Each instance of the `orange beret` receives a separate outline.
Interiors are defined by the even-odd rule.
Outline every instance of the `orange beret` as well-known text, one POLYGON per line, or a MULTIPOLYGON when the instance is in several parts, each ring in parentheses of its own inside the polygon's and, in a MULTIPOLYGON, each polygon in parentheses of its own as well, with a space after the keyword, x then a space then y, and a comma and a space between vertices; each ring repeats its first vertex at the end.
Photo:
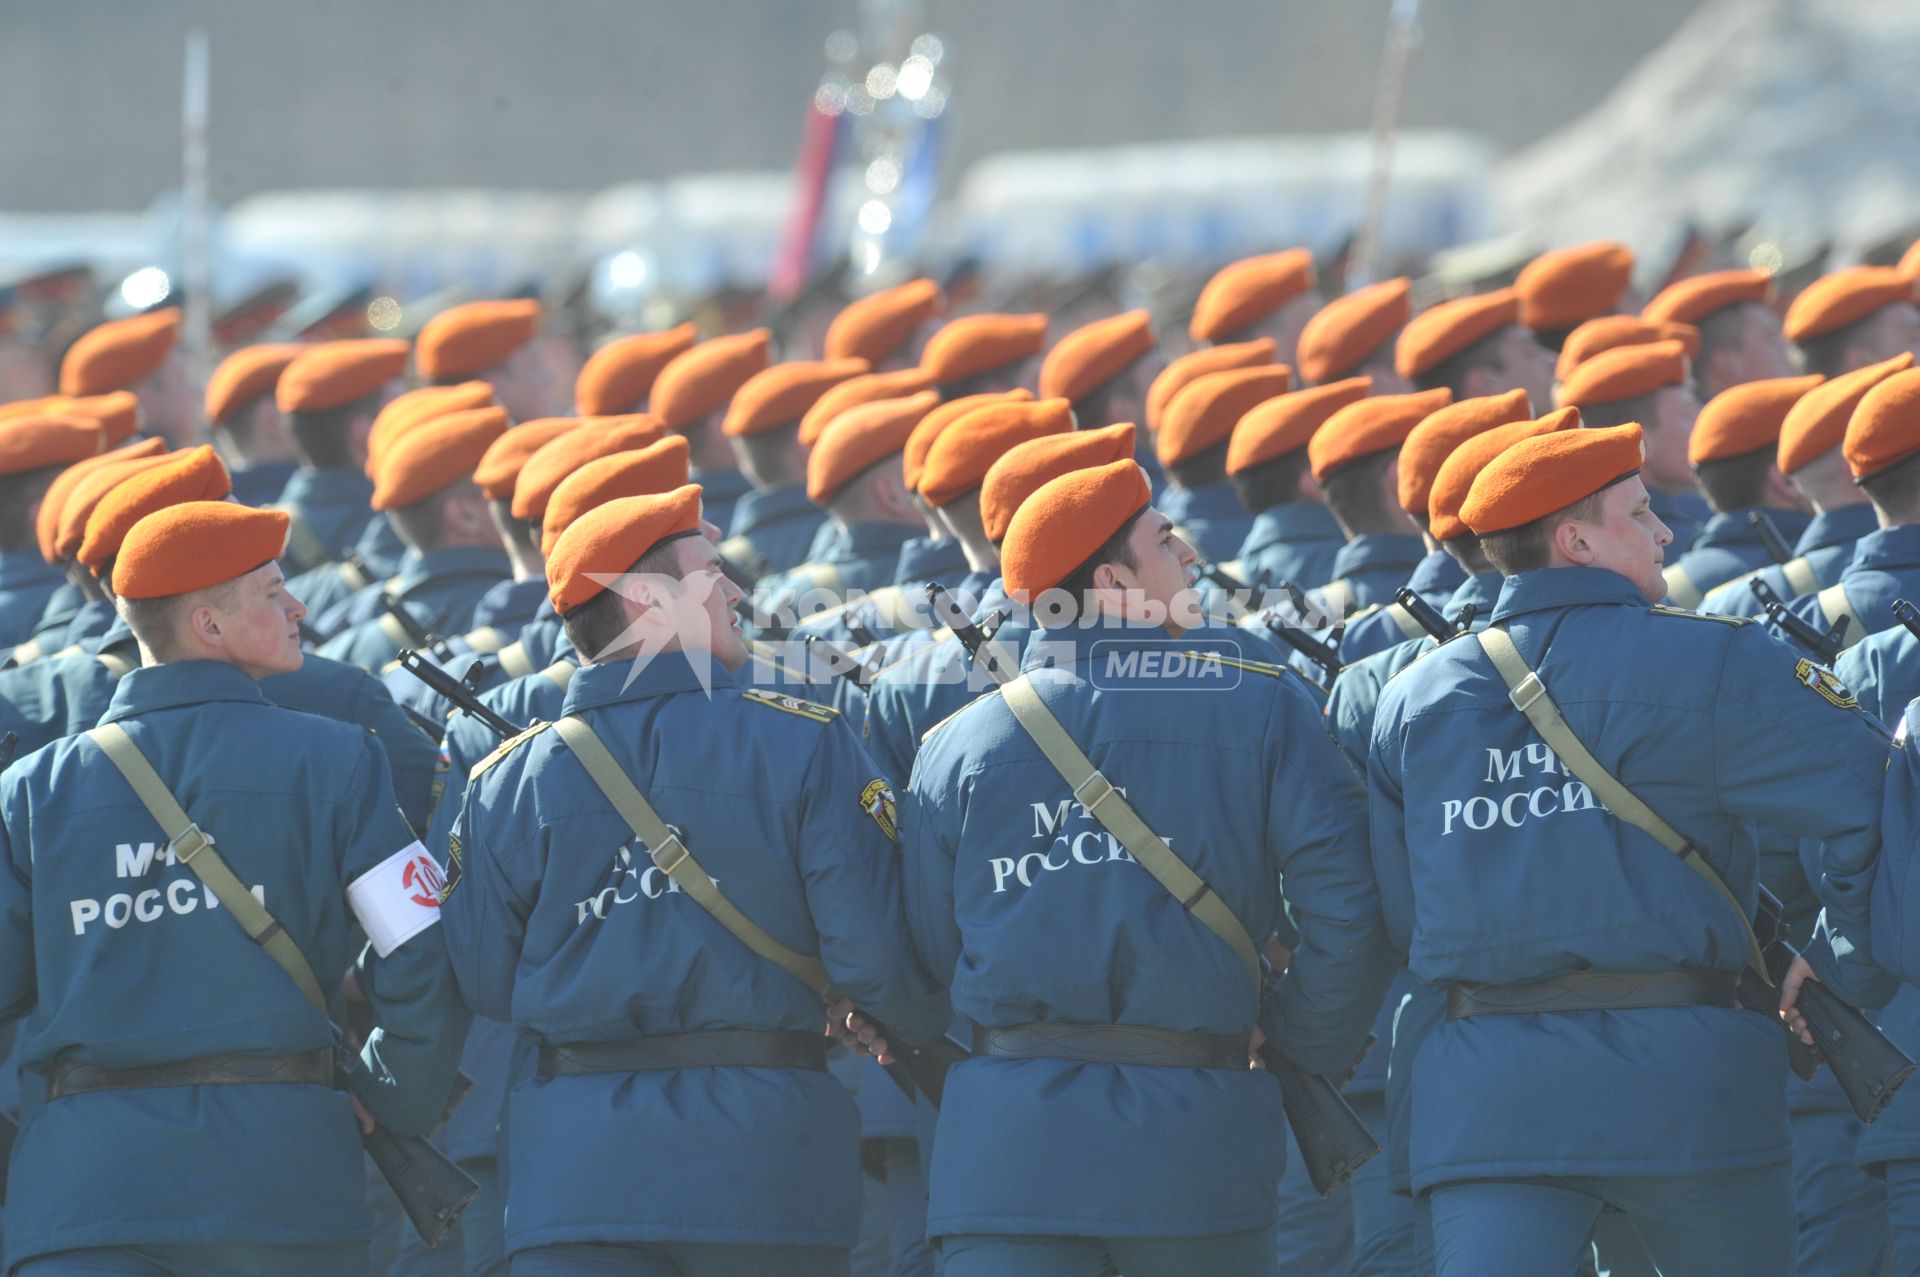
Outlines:
POLYGON ((920 366, 936 384, 950 384, 1010 366, 1042 353, 1048 320, 1044 314, 994 314, 970 315, 948 321, 930 337, 922 353, 920 366))
POLYGON ((1278 344, 1273 338, 1260 338, 1253 341, 1202 348, 1173 360, 1150 382, 1145 403, 1147 428, 1157 433, 1167 404, 1190 382, 1209 373, 1272 364, 1278 344))
POLYGON ((1048 435, 1016 444, 993 463, 983 480, 979 500, 985 534, 989 540, 998 543, 1005 537, 1015 512, 1028 497, 1051 479, 1073 471, 1106 465, 1134 457, 1138 431, 1133 423, 1121 423, 1097 429, 1048 435))
POLYGON ((942 300, 939 286, 930 279, 915 279, 851 302, 838 313, 828 327, 824 341, 824 357, 829 360, 861 358, 874 365, 886 360, 909 342, 916 328, 934 316, 942 300))
POLYGON ((93 396, 84 396, 64 400, 59 410, 63 414, 91 417, 99 423, 105 432, 110 447, 132 437, 139 425, 140 407, 138 398, 132 392, 121 390, 93 396))
POLYGON ((1920 281, 1920 240, 1917 240, 1907 248, 1896 268, 1911 280, 1920 281))
POLYGON ((1510 447, 1524 439, 1561 430, 1579 430, 1581 423, 1578 408, 1563 408, 1535 420, 1523 420, 1497 426, 1463 442, 1439 467, 1429 497, 1429 532, 1437 541, 1448 542, 1469 534, 1470 530, 1460 517, 1460 511, 1470 492, 1473 482, 1491 462, 1510 447))
POLYGON ((1920 453, 1920 369, 1908 369, 1886 377, 1864 394, 1850 419, 1843 443, 1843 453, 1856 480, 1869 477, 1920 453))
POLYGON ((863 358, 815 361, 791 361, 774 365, 752 376, 734 393, 721 429, 729 437, 753 435, 796 424, 829 388, 868 372, 870 365, 863 358))
POLYGON ((216 499, 169 505, 143 517, 128 531, 114 565, 112 583, 114 594, 126 599, 170 597, 226 583, 270 563, 284 551, 290 524, 290 514, 276 509, 258 509, 216 499))
POLYGON ((622 417, 582 419, 581 428, 563 434, 541 446, 522 466, 513 490, 511 508, 512 517, 529 522, 541 522, 552 495, 563 480, 588 462, 607 456, 648 446, 666 434, 660 419, 645 413, 622 417))
POLYGON ((684 323, 670 330, 622 336, 600 347, 584 363, 576 379, 575 398, 578 413, 590 416, 616 415, 638 411, 662 369, 693 346, 698 332, 692 323, 684 323))
POLYGON ((771 355, 770 330, 761 328, 744 333, 725 336, 700 343, 671 360, 656 378, 650 393, 649 412, 671 430, 680 430, 724 408, 734 395, 749 379, 769 366, 771 355))
POLYGON ((1058 585, 1087 562, 1105 542, 1150 505, 1151 489, 1144 471, 1130 458, 1062 474, 1044 483, 1016 508, 1002 542, 1002 577, 1011 598, 1029 602, 1058 585))
POLYGON ((1309 320, 1301 331, 1298 347, 1298 365, 1303 378, 1311 384, 1326 384, 1349 375, 1389 342, 1412 318, 1410 281, 1403 277, 1376 283, 1330 301, 1309 320))
POLYGON ((1857 267, 1832 273, 1810 283, 1794 300, 1786 314, 1782 327, 1789 340, 1800 344, 1862 321, 1884 307, 1913 300, 1913 281, 1893 267, 1857 267))
POLYGON ((367 437, 366 473, 371 477, 386 446, 416 426, 439 415, 491 406, 493 399, 490 383, 475 380, 450 386, 423 387, 400 394, 382 408, 372 424, 367 437))
POLYGON ((396 440, 385 450, 374 478, 375 488, 370 504, 375 511, 403 509, 453 485, 470 479, 490 446, 506 432, 508 419, 505 409, 495 407, 445 415, 430 420, 396 440))
POLYGON ((934 507, 944 507, 979 487, 994 462, 1013 446, 1030 440, 1073 430, 1072 406, 1063 397, 1029 402, 1013 402, 981 407, 961 417, 933 440, 919 474, 919 494, 934 507))
POLYGON ((1562 404, 1586 407, 1616 402, 1652 393, 1666 386, 1683 384, 1687 379, 1688 360, 1684 344, 1679 341, 1662 341, 1636 345, 1621 346, 1602 352, 1577 366, 1559 389, 1562 404))
POLYGON ((1535 331, 1567 329, 1593 317, 1612 313, 1629 288, 1634 259, 1632 251, 1622 244, 1608 240, 1543 252, 1519 272, 1514 285, 1521 302, 1521 323, 1535 331))
POLYGON ((903 449, 903 481, 910 492, 918 492, 923 467, 928 453, 936 439, 948 426, 977 409, 994 404, 1027 403, 1033 401, 1033 394, 1022 387, 1002 392, 989 392, 961 397, 938 405, 921 418, 903 449))
POLYGON ((1155 347, 1148 310, 1136 309, 1088 323, 1059 339, 1042 362, 1038 382, 1040 398, 1062 398, 1078 403, 1114 379, 1155 347))
POLYGON ((490 500, 511 500, 521 470, 532 455, 547 443, 579 427, 582 419, 571 417, 538 419, 510 427, 486 450, 474 472, 474 482, 490 500))
POLYGON ((1516 389, 1501 393, 1467 399, 1438 408, 1413 427, 1400 449, 1397 479, 1398 498, 1402 508, 1422 519, 1427 518, 1432 485, 1443 462, 1464 442, 1491 429, 1533 416, 1526 390, 1516 389))
POLYGON ((886 372, 862 374, 827 389, 802 417, 797 436, 800 443, 810 447, 815 444, 826 426, 841 413, 853 407, 883 400, 910 396, 933 387, 933 379, 922 369, 917 367, 886 372))
POLYGON ((1316 480, 1322 480, 1336 470, 1379 453, 1399 450, 1414 427, 1429 415, 1452 402, 1452 392, 1445 386, 1428 391, 1365 398, 1335 411, 1313 435, 1308 445, 1309 466, 1316 480))
POLYGON ((1304 448, 1319 429, 1337 411, 1366 397, 1372 386, 1371 378, 1356 377, 1285 394, 1263 401, 1247 411, 1233 428, 1227 456, 1227 473, 1239 474, 1304 448))
POLYGON ((1693 465, 1738 457, 1764 449, 1770 451, 1776 450, 1785 416, 1797 400, 1825 379, 1816 375, 1767 379, 1736 385, 1714 396, 1701 408, 1688 441, 1688 460, 1693 465))
POLYGON ((881 400, 856 406, 838 415, 823 431, 808 458, 807 491, 810 500, 824 507, 852 480, 880 462, 902 451, 916 424, 940 401, 936 391, 928 390, 903 398, 881 400))
POLYGON ((424 323, 416 339, 415 360, 419 373, 428 380, 442 382, 458 377, 469 378, 497 367, 536 336, 542 316, 541 303, 530 298, 463 303, 441 312, 424 323))
POLYGON ((219 423, 226 421, 275 391, 279 378, 288 365, 307 348, 297 344, 264 344, 244 347, 227 356, 214 371, 209 380, 204 397, 205 415, 210 422, 219 423))
POLYGON ((130 530, 147 514, 189 501, 217 501, 229 495, 232 486, 227 469, 212 446, 202 445, 170 454, 153 465, 121 481, 105 493, 86 520, 76 557, 98 577, 103 567, 118 554, 130 530))
POLYGON ((1221 341, 1251 326, 1317 286, 1312 255, 1302 247, 1243 259, 1218 270, 1208 281, 1196 300, 1189 326, 1189 336, 1195 343, 1221 341))
POLYGON ((86 458, 69 465, 56 476, 43 495, 35 523, 36 540, 42 557, 51 564, 59 564, 65 556, 58 551, 66 504, 72 495, 91 473, 129 461, 159 456, 167 450, 165 440, 158 438, 147 438, 105 454, 86 458))
POLYGON ((1557 381, 1564 382, 1576 367, 1602 352, 1624 346, 1676 340, 1682 343, 1689 359, 1698 357, 1701 339, 1699 330, 1692 325, 1675 321, 1654 321, 1628 315, 1608 315, 1582 323, 1568 335, 1557 360, 1555 375, 1557 381))
POLYGON ((1891 359, 1842 374, 1804 393, 1787 411, 1783 420, 1776 458, 1778 467, 1784 472, 1796 470, 1842 445, 1853 413, 1866 393, 1886 378, 1914 366, 1913 354, 1907 351, 1891 359))
POLYGON ((1595 429, 1562 429, 1524 439, 1502 452, 1477 475, 1461 508, 1461 519, 1477 536, 1513 529, 1547 517, 1639 471, 1645 453, 1641 426, 1630 423, 1615 427, 1595 429))
POLYGON ((276 402, 282 412, 319 412, 338 408, 378 392, 388 382, 404 376, 408 351, 407 342, 395 339, 364 339, 328 342, 302 351, 281 373, 276 389, 276 402))
POLYGON ((1768 272, 1749 269, 1735 269, 1701 274, 1680 280, 1661 290, 1641 309, 1640 318, 1656 322, 1681 322, 1696 325, 1720 310, 1742 303, 1769 305, 1773 297, 1773 279, 1768 272))
POLYGON ((684 436, 670 435, 644 447, 597 458, 579 467, 555 488, 542 518, 542 552, 550 555, 561 534, 585 513, 610 501, 625 497, 671 492, 688 484, 690 443, 684 436))
POLYGON ((47 467, 66 465, 101 454, 107 443, 102 427, 92 418, 48 413, 40 415, 15 417, 0 423, 0 475, 13 475, 47 467))
POLYGON ((47 412, 60 410, 75 400, 65 395, 54 394, 0 404, 0 422, 19 417, 38 415, 47 412))
POLYGON ((1479 342, 1519 322, 1520 302, 1514 289, 1508 288, 1440 303, 1412 318, 1402 330, 1396 344, 1396 368, 1400 375, 1412 380, 1479 342))
POLYGON ((604 579, 624 574, 655 547, 671 539, 699 533, 701 518, 701 486, 691 483, 664 494, 628 496, 610 501, 584 513, 559 536, 546 563, 549 597, 557 612, 563 615, 605 591, 604 579))
POLYGON ((59 388, 62 394, 73 396, 98 395, 112 390, 127 389, 151 376, 164 364, 177 342, 181 312, 174 307, 100 324, 79 337, 66 352, 61 363, 59 388))
POLYGON ((1184 386, 1166 406, 1156 441, 1156 454, 1163 465, 1172 466, 1228 442, 1239 419, 1257 405, 1291 390, 1291 369, 1285 365, 1266 365, 1205 374, 1184 386))
POLYGON ((59 562, 76 558, 84 538, 87 522, 102 499, 117 485, 153 466, 165 463, 166 456, 155 454, 128 458, 90 471, 71 489, 60 510, 52 561, 59 562))

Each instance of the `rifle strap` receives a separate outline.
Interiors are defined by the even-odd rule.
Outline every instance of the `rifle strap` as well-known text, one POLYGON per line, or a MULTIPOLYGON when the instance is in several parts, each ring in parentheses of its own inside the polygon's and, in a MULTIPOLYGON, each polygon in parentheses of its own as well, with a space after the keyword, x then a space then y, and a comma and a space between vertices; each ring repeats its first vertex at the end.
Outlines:
POLYGON ((286 513, 289 517, 288 550, 300 569, 309 570, 325 564, 330 558, 326 546, 309 523, 300 507, 293 503, 283 503, 268 507, 286 513))
POLYGON ((572 677, 577 671, 578 667, 573 661, 562 658, 537 672, 563 693, 568 689, 572 677))
POLYGON ((506 646, 508 639, 506 633, 497 627, 489 625, 471 631, 463 637, 463 641, 470 650, 477 653, 488 654, 497 652, 506 646))
POLYGON ((1115 787, 1092 763, 1037 693, 1026 674, 1005 683, 1000 690, 1009 709, 1069 787, 1076 802, 1114 836, 1143 868, 1199 921, 1229 945, 1247 969, 1257 999, 1261 985, 1261 966, 1255 943, 1242 923, 1216 892, 1151 829, 1115 787))
POLYGON ((1404 605, 1395 601, 1386 604, 1383 610, 1399 630, 1405 640, 1422 639, 1431 637, 1404 605))
POLYGON ((516 641, 501 648, 496 657, 502 671, 511 679, 516 679, 538 672, 534 667, 523 641, 516 641))
POLYGON ((724 895, 688 849, 678 832, 668 826, 588 724, 569 714, 558 719, 552 726, 602 793, 648 851, 655 866, 719 924, 761 958, 776 965, 831 1004, 840 999, 822 962, 785 946, 738 910, 724 895))
POLYGON ((1705 593, 1681 564, 1675 563, 1664 568, 1662 573, 1668 592, 1668 599, 1675 606, 1690 610, 1697 609, 1705 597, 1705 593))
POLYGON ((131 738, 118 723, 107 723, 87 731, 86 735, 118 769, 144 807, 167 835, 169 852, 195 875, 257 945, 290 975, 306 1002, 325 1015, 326 999, 310 965, 283 927, 239 880, 216 849, 213 838, 195 825, 131 738))
POLYGON ((383 611, 378 617, 377 626, 381 634, 398 648, 409 648, 416 645, 416 641, 403 624, 390 612, 383 611))
POLYGON ((1808 558, 1804 556, 1798 556, 1781 565, 1781 571, 1790 590, 1789 598, 1817 592, 1821 589, 1819 580, 1808 558))
POLYGON ((1350 580, 1341 578, 1320 587, 1317 591, 1321 604, 1328 614, 1336 620, 1347 617, 1357 609, 1358 601, 1356 592, 1350 580))
POLYGON ((1867 630, 1859 609, 1852 604, 1843 581, 1820 590, 1816 597, 1822 614, 1828 626, 1833 626, 1844 616, 1851 617, 1853 622, 1841 642, 1841 650, 1845 651, 1866 636, 1867 630))
POLYGON ((1611 814, 1646 833, 1678 857, 1725 899, 1740 921, 1749 945, 1748 962, 1763 981, 1771 985, 1761 948, 1747 912, 1712 865, 1703 858, 1696 847, 1611 774, 1586 748, 1564 717, 1537 674, 1529 666, 1505 630, 1492 627, 1477 632, 1476 639, 1510 691, 1510 699, 1567 769, 1582 782, 1611 814))

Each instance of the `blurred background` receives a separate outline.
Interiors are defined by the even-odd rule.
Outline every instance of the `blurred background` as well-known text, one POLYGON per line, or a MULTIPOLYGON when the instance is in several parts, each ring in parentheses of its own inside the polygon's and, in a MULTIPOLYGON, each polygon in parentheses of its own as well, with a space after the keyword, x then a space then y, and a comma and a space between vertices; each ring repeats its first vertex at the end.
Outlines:
MULTIPOLYGON (((1723 264, 1762 265, 1792 283, 1837 265, 1893 260, 1920 224, 1920 9, 1912 0, 1611 0, 1602 6, 1499 0, 865 0, 313 0, 294 6, 207 0, 0 0, 0 323, 52 368, 69 339, 101 316, 185 303, 198 360, 263 339, 412 332, 437 309, 472 296, 539 295, 582 351, 608 335, 694 319, 711 332, 769 323, 787 357, 806 357, 843 300, 917 273, 942 279, 955 310, 1042 308, 1069 324, 1142 303, 1173 332, 1211 269, 1235 257, 1300 244, 1314 251, 1329 295, 1390 274, 1414 274, 1422 301, 1502 282, 1539 249, 1601 236, 1633 247, 1642 297, 1676 276, 1723 264)), ((34 361, 14 361, 8 398, 33 393, 34 361)))

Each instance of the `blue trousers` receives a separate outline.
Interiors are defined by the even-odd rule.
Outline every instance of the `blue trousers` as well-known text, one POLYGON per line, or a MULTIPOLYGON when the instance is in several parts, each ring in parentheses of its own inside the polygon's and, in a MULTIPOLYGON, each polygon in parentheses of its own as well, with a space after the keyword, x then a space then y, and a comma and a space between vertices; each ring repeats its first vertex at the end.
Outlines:
MULTIPOLYGON (((1355 1184, 1351 1183, 1323 1199, 1309 1181, 1295 1138, 1288 1130, 1285 1168, 1281 1179, 1275 1229, 1275 1272, 1294 1277, 1342 1277, 1350 1271, 1354 1254, 1355 1184)), ((1384 1159, 1378 1156, 1362 1168, 1362 1173, 1384 1159)))
POLYGON ((1793 1277, 1796 1267, 1792 1172, 1785 1162, 1752 1169, 1686 1176, 1562 1177, 1466 1181, 1439 1186, 1430 1192, 1437 1277, 1485 1277, 1489 1274, 1526 1274, 1530 1277, 1564 1277, 1576 1270, 1604 1206, 1612 1205, 1626 1215, 1654 1264, 1669 1277, 1793 1277))
POLYGON ((845 1277, 849 1271, 849 1250, 842 1247, 796 1247, 694 1243, 651 1243, 643 1244, 567 1244, 532 1248, 512 1255, 510 1269, 511 1277, 845 1277))
POLYGON ((364 1242, 326 1245, 193 1245, 98 1248, 58 1252, 29 1259, 13 1270, 15 1277, 259 1277, 267 1273, 279 1277, 364 1277, 368 1270, 368 1248, 364 1242))
POLYGON ((507 1270, 504 1249, 504 1194, 497 1161, 460 1161, 460 1168, 480 1183, 480 1191, 445 1238, 435 1248, 426 1246, 377 1168, 367 1162, 368 1201, 374 1220, 370 1270, 372 1277, 503 1277, 507 1270))
POLYGON ((1184 1238, 1089 1238, 1049 1236, 951 1235, 942 1240, 942 1269, 946 1277, 1115 1277, 1122 1273, 1131 1277, 1273 1277, 1275 1240, 1272 1228, 1245 1232, 1184 1238))
POLYGON ((1888 1216, 1891 1230, 1892 1272, 1898 1277, 1920 1277, 1920 1161, 1907 1160, 1883 1163, 1888 1216))
MULTIPOLYGON (((1405 1277, 1416 1270, 1414 1204, 1410 1196, 1395 1193, 1389 1188, 1388 1111, 1384 1092, 1349 1097, 1356 1111, 1383 1150, 1356 1170, 1346 1195, 1351 1197, 1352 1241, 1351 1277, 1405 1277)), ((1296 1271, 1282 1266, 1278 1271, 1285 1274, 1296 1271)))
POLYGON ((1890 1250, 1887 1186, 1856 1165, 1856 1145, 1862 1126, 1842 1100, 1839 1107, 1791 1110, 1792 1166, 1797 1207, 1799 1272, 1824 1277, 1877 1277, 1884 1272, 1890 1250))

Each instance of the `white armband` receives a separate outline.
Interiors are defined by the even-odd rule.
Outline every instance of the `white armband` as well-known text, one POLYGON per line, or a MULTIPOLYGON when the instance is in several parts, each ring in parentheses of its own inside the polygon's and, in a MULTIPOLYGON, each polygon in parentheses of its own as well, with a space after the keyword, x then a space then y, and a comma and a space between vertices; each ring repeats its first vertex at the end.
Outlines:
POLYGON ((347 901, 379 957, 385 958, 404 943, 439 921, 440 901, 445 881, 441 866, 417 839, 357 878, 347 887, 347 901))

